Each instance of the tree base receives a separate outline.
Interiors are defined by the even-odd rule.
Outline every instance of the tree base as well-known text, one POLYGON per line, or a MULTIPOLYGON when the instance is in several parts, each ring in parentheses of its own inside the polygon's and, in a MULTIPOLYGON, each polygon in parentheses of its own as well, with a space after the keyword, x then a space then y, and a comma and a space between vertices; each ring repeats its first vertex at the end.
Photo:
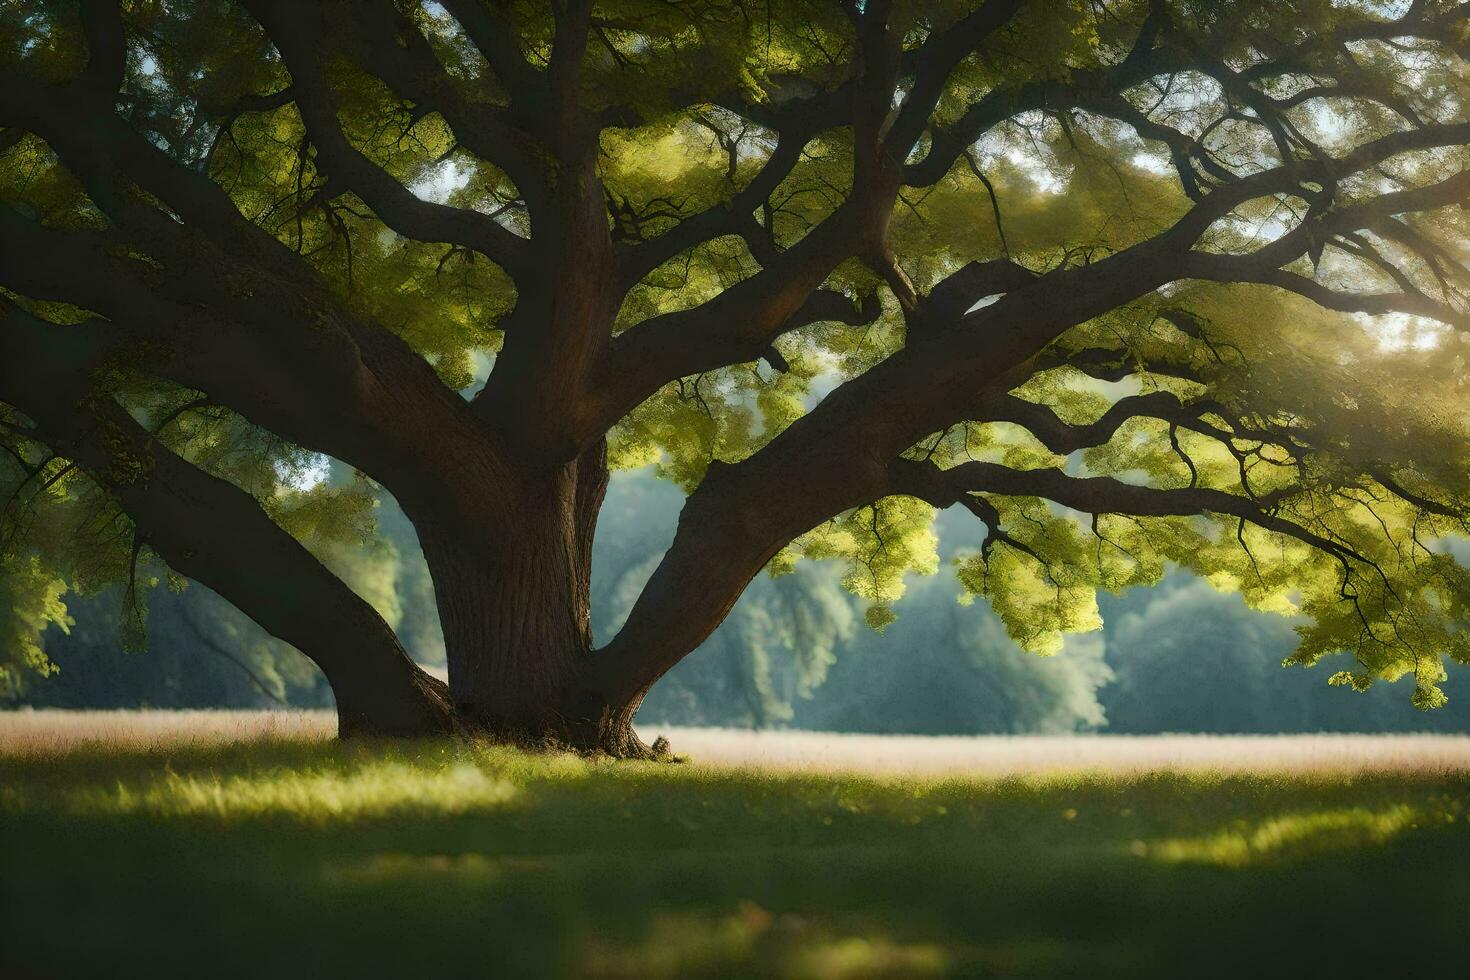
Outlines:
POLYGON ((672 755, 669 740, 661 735, 650 744, 643 741, 630 725, 590 726, 581 730, 550 729, 534 731, 498 728, 494 726, 469 726, 464 731, 469 737, 537 752, 567 752, 590 758, 651 761, 682 761, 672 755))
POLYGON ((406 675, 393 684, 362 686, 338 692, 338 729, 340 738, 418 738, 451 735, 540 752, 569 752, 590 757, 674 762, 667 737, 659 736, 650 745, 641 739, 631 723, 642 701, 641 694, 629 702, 609 706, 601 697, 586 692, 562 702, 560 709, 539 707, 520 711, 511 716, 472 703, 456 702, 446 684, 409 662, 406 675))
MULTIPOLYGON (((650 745, 641 739, 631 725, 591 726, 579 731, 551 728, 538 730, 482 723, 468 723, 451 710, 441 711, 431 710, 421 714, 410 724, 375 725, 339 713, 339 737, 344 739, 357 738, 427 738, 451 735, 478 742, 513 747, 531 752, 552 753, 571 753, 590 758, 670 762, 685 761, 673 754, 668 738, 659 735, 650 745)), ((447 697, 442 705, 447 708, 447 697)))

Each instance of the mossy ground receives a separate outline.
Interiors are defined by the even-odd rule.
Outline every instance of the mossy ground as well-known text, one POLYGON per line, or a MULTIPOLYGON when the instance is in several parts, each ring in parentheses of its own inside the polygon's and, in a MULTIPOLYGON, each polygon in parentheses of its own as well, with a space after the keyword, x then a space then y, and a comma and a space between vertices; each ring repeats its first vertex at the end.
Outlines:
POLYGON ((72 748, 52 754, 0 754, 0 976, 18 977, 123 976, 359 977, 700 976, 1404 976, 1459 973, 1470 948, 1470 774, 1338 775, 1080 774, 982 780, 866 778, 754 772, 687 765, 599 762, 448 741, 349 744, 276 739, 235 746, 72 748))

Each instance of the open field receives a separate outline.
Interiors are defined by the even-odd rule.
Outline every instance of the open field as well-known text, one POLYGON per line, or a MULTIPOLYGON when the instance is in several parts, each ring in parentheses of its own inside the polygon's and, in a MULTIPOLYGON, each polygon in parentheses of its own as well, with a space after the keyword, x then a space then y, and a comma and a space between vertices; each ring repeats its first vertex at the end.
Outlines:
MULTIPOLYGON (((930 737, 688 728, 640 725, 645 740, 668 735, 676 753, 700 765, 814 773, 991 777, 1062 772, 1146 773, 1161 770, 1208 770, 1221 773, 1470 772, 1470 735, 1302 735, 1036 736, 930 737)), ((0 753, 12 755, 109 748, 152 749, 214 746, 258 739, 320 741, 335 735, 335 716, 329 711, 42 711, 0 712, 0 753)))
POLYGON ((1075 739, 892 739, 670 731, 690 765, 604 763, 446 741, 338 744, 322 715, 68 715, 0 714, 0 977, 157 976, 228 976, 1196 976, 1457 975, 1470 949, 1470 755, 1463 738, 1075 739))

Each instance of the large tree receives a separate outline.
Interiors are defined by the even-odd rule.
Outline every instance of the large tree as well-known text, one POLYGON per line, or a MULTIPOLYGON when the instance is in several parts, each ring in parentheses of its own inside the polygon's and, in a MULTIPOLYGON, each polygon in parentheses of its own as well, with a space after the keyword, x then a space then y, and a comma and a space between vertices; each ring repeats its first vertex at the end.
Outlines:
POLYGON ((1172 562, 1243 592, 1254 605, 1306 613, 1300 662, 1350 648, 1362 666, 1333 678, 1356 686, 1412 673, 1417 704, 1437 704, 1444 655, 1468 661, 1466 574, 1444 549, 1470 508, 1470 434, 1461 387, 1470 170, 1470 4, 1317 0, 560 0, 535 2, 41 0, 5 6, 1 25, 0 436, 8 452, 7 582, 30 583, 43 621, 62 583, 129 578, 149 559, 208 586, 320 665, 335 693, 343 732, 467 731, 642 755, 630 723, 648 687, 711 633, 755 574, 804 558, 844 560, 879 629, 908 572, 934 569, 933 508, 964 505, 988 530, 960 576, 1026 646, 1045 653, 1064 632, 1096 627, 1096 591, 1156 581, 1172 562), (415 526, 431 571, 449 665, 447 688, 414 666, 384 618, 307 549, 312 535, 363 527, 375 485, 393 494, 415 526), (610 469, 651 463, 688 491, 675 536, 613 640, 595 649, 588 619, 591 544, 610 469), (364 475, 356 491, 308 478, 322 456, 364 475))

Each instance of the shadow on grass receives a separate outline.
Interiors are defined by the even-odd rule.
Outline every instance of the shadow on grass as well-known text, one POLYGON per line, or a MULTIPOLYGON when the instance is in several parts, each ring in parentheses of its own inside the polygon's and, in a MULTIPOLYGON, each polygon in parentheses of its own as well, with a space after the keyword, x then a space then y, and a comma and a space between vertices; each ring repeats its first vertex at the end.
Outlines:
POLYGON ((150 753, 91 750, 49 758, 0 758, 0 894, 9 938, 0 948, 0 975, 114 974, 267 976, 426 975, 521 976, 1162 976, 1327 971, 1410 973, 1436 956, 1464 956, 1470 893, 1470 780, 1463 776, 1245 777, 1169 774, 1121 777, 1070 775, 984 781, 773 775, 685 766, 599 763, 442 741, 411 743, 271 743, 150 753))

